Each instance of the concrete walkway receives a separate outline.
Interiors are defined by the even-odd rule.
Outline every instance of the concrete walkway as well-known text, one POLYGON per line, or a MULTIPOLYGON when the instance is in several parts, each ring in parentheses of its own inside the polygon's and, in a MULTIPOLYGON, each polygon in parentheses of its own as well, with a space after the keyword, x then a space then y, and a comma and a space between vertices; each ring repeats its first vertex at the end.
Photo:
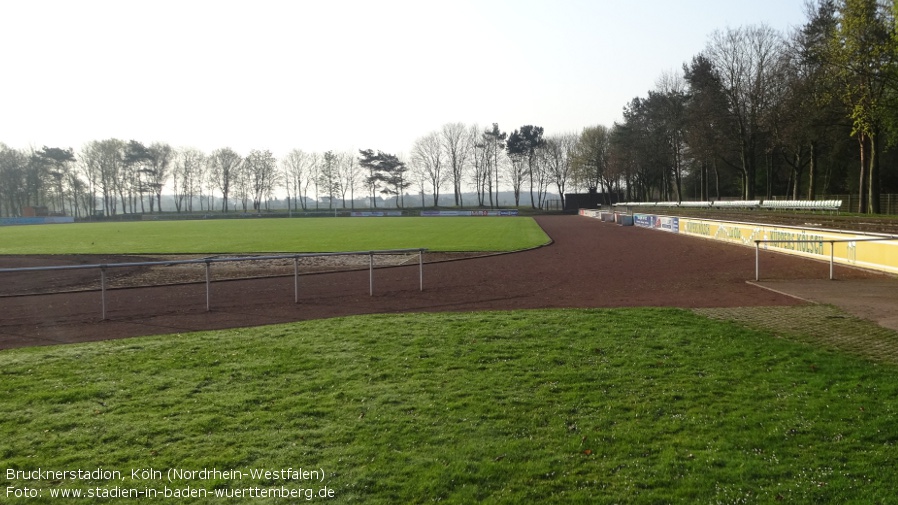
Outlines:
POLYGON ((875 322, 883 327, 898 331, 898 279, 889 277, 873 279, 830 280, 826 279, 751 281, 749 283, 767 289, 814 303, 832 305, 837 307, 854 316, 875 322))

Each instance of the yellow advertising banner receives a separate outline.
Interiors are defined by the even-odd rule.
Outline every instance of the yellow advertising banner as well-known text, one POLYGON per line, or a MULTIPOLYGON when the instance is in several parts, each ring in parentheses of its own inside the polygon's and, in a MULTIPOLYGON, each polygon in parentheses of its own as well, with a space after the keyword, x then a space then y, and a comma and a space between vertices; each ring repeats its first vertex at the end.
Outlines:
POLYGON ((782 242, 762 242, 759 246, 763 249, 829 261, 831 257, 835 263, 898 274, 898 237, 885 235, 780 226, 685 218, 679 217, 679 233, 704 238, 752 247, 756 246, 755 240, 776 241, 782 242))

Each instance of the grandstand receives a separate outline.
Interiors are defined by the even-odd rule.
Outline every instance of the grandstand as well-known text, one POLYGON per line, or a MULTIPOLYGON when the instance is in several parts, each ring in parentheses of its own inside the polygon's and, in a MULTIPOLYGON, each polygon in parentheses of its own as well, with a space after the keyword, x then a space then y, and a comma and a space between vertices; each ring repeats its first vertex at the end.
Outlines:
POLYGON ((671 202, 622 202, 613 204, 614 207, 631 208, 696 208, 719 209, 755 209, 778 210, 811 211, 839 212, 842 205, 842 200, 719 200, 717 201, 693 201, 671 202))

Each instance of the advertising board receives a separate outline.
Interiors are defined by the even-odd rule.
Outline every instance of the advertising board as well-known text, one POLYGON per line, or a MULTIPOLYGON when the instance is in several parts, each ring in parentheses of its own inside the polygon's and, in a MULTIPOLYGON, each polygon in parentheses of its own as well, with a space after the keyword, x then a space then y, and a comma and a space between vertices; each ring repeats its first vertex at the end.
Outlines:
POLYGON ((679 218, 673 217, 659 216, 655 222, 655 228, 668 232, 679 233, 679 218))
POLYGON ((759 245, 763 249, 827 261, 832 257, 834 263, 849 265, 898 274, 898 239, 882 241, 868 241, 876 235, 828 230, 709 220, 704 220, 689 218, 679 218, 679 232, 683 234, 756 248, 755 240, 780 240, 784 242, 766 242, 759 245))
POLYGON ((654 229, 676 233, 679 233, 679 218, 675 217, 661 216, 635 213, 634 216, 634 222, 635 226, 654 229))
POLYGON ((402 211, 354 211, 350 213, 350 217, 397 217, 402 215, 402 211))
POLYGON ((4 218, 0 219, 0 226, 47 224, 61 224, 74 223, 74 217, 18 217, 14 218, 4 218))
POLYGON ((645 214, 634 214, 634 225, 638 227, 653 228, 656 217, 657 216, 645 214))
POLYGON ((442 217, 465 216, 518 216, 520 212, 516 209, 487 209, 483 210, 424 210, 420 212, 420 215, 424 217, 442 217))

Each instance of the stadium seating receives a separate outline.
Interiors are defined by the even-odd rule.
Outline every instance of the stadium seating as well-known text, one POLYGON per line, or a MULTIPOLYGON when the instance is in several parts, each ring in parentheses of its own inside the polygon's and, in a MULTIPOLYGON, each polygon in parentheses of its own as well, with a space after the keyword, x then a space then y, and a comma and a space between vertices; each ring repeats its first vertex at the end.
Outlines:
POLYGON ((614 207, 633 208, 705 208, 728 209, 754 209, 787 210, 824 211, 839 212, 843 200, 718 200, 716 201, 694 201, 672 202, 624 202, 612 204, 614 207))
POLYGON ((758 200, 719 200, 714 202, 712 206, 719 209, 754 209, 759 207, 762 201, 758 200))
POLYGON ((840 210, 842 200, 766 200, 761 204, 761 208, 773 210, 799 210, 822 211, 829 211, 834 212, 840 210))

